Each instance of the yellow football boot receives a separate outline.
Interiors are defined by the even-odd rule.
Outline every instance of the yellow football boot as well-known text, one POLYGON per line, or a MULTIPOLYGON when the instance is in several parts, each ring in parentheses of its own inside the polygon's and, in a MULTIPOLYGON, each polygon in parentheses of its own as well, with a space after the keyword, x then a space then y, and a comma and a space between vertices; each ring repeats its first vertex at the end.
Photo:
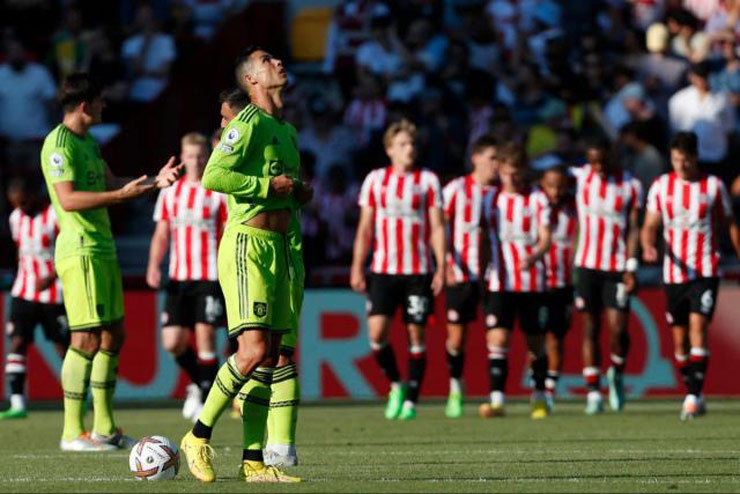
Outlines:
POLYGON ((302 478, 287 475, 275 466, 265 466, 263 462, 249 461, 244 461, 240 467, 238 476, 240 480, 247 482, 286 482, 293 483, 302 482, 302 478))
POLYGON ((212 463, 215 453, 210 445, 208 440, 195 437, 190 430, 183 438, 180 444, 180 449, 185 457, 189 469, 193 476, 199 480, 205 482, 214 482, 216 478, 212 463))

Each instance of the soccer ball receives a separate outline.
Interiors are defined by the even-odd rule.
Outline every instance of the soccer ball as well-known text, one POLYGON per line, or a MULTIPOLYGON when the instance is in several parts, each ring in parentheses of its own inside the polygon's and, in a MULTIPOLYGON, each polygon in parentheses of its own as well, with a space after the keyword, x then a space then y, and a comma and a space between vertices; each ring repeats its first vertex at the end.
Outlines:
POLYGON ((168 438, 161 436, 152 436, 142 438, 131 450, 129 457, 129 463, 130 469, 137 480, 145 480, 152 481, 173 479, 179 471, 180 461, 179 449, 168 438))

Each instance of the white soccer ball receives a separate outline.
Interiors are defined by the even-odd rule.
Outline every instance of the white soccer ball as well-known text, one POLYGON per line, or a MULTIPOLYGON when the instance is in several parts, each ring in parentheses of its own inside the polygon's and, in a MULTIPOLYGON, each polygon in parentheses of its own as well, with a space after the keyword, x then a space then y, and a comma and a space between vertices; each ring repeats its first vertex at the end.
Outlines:
POLYGON ((129 457, 129 463, 130 469, 137 480, 145 480, 149 481, 173 479, 179 471, 180 461, 179 449, 168 438, 161 436, 149 436, 141 439, 131 450, 129 457))

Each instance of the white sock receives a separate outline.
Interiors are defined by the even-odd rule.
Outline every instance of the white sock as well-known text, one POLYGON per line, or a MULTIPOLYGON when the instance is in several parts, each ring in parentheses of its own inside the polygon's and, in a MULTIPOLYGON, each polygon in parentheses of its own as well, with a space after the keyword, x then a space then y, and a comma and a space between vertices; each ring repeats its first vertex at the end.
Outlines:
POLYGON ((10 397, 10 408, 14 410, 26 410, 26 403, 24 395, 18 394, 12 394, 10 397))
POLYGON ((397 391, 401 389, 401 383, 399 382, 392 382, 390 385, 390 389, 393 391, 397 391))
POLYGON ((490 400, 492 405, 495 406, 503 406, 504 404, 505 398, 503 392, 499 391, 492 391, 490 394, 490 400))
POLYGON ((411 401, 409 400, 405 400, 403 404, 403 409, 404 411, 408 411, 413 409, 415 408, 415 404, 411 401))
POLYGON ((462 384, 460 380, 455 378, 450 378, 450 382, 449 389, 450 393, 462 393, 462 384))

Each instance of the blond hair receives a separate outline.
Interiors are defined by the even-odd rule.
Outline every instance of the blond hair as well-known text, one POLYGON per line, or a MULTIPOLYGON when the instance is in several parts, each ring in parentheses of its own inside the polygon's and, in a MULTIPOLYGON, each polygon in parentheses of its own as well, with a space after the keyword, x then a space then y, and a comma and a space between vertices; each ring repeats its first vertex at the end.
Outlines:
POLYGON ((417 131, 415 125, 409 120, 404 118, 391 124, 384 133, 383 140, 383 144, 386 149, 390 148, 393 140, 397 135, 403 132, 408 133, 412 140, 416 140, 417 131))
POLYGON ((181 147, 188 145, 199 145, 205 147, 208 142, 206 136, 200 133, 196 132, 191 132, 184 135, 181 140, 181 147))

